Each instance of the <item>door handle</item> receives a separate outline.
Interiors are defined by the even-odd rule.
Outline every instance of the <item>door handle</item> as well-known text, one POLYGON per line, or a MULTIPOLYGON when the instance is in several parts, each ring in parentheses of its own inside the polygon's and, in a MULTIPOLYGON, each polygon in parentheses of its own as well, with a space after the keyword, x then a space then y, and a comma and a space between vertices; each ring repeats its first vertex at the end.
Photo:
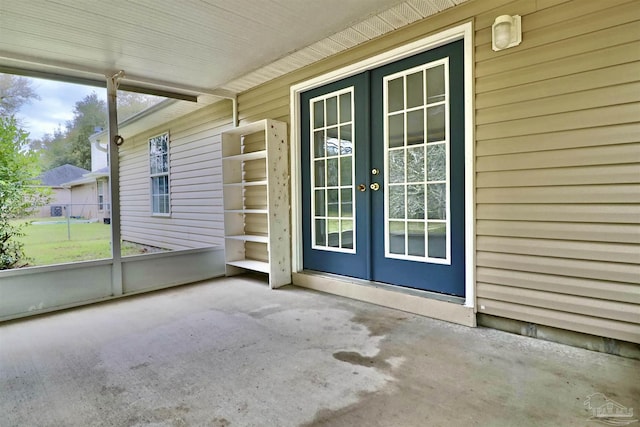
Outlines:
POLYGON ((376 191, 378 191, 380 187, 379 183, 375 182, 371 184, 370 185, 371 190, 376 191))
POLYGON ((367 187, 366 186, 365 184, 359 184, 358 186, 358 190, 361 192, 365 192, 367 187))

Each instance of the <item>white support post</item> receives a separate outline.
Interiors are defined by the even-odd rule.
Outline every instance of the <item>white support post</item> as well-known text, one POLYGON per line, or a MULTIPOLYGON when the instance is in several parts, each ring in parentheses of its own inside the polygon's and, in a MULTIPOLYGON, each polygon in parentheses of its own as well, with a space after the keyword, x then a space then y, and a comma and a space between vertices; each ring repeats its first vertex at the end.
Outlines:
POLYGON ((110 175, 109 186, 111 208, 111 241, 113 265, 112 268, 112 292, 113 296, 119 296, 123 294, 121 250, 121 234, 119 184, 119 157, 118 146, 115 142, 118 138, 117 97, 118 79, 123 75, 122 71, 112 76, 107 76, 107 95, 108 117, 108 144, 110 175))

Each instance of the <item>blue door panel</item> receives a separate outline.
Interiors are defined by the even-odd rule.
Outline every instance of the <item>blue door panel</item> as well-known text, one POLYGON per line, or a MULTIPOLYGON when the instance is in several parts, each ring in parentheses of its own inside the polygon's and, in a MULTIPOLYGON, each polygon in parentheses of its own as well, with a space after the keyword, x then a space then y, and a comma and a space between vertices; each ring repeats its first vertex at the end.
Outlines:
MULTIPOLYGON (((465 271, 464 194, 464 114, 463 41, 458 41, 373 70, 371 77, 371 117, 383 117, 383 90, 382 79, 388 75, 447 57, 449 58, 450 123, 450 161, 451 265, 446 265, 385 258, 384 233, 384 196, 381 190, 372 194, 372 276, 375 281, 460 296, 464 296, 465 271)), ((371 156, 372 167, 381 167, 384 163, 383 120, 371 120, 372 145, 371 156)), ((383 188, 384 173, 377 180, 383 188)))
POLYGON ((318 96, 350 87, 354 87, 355 113, 355 135, 354 148, 357 158, 355 165, 355 180, 354 185, 365 182, 368 169, 369 148, 368 83, 368 73, 363 73, 301 94, 301 168, 302 172, 303 252, 303 264, 305 269, 315 270, 366 279, 370 279, 370 263, 367 249, 370 245, 369 230, 370 226, 369 211, 369 200, 366 192, 356 191, 354 203, 355 208, 356 238, 355 245, 357 253, 347 253, 326 251, 312 248, 311 214, 311 172, 310 163, 311 157, 310 146, 310 100, 318 96))
POLYGON ((315 270, 407 287, 460 296, 465 296, 465 210, 464 117, 464 53, 462 40, 449 44, 358 75, 311 90, 301 95, 301 139, 303 263, 305 269, 315 270), (449 57, 450 131, 449 147, 450 165, 450 199, 451 251, 450 264, 440 264, 389 258, 385 257, 384 190, 384 173, 372 176, 371 168, 384 169, 384 149, 383 78, 388 75, 444 58, 449 57), (313 249, 311 232, 310 99, 354 86, 355 110, 355 185, 364 184, 367 191, 355 191, 356 253, 344 253, 313 249), (382 188, 378 191, 370 191, 370 182, 378 182, 382 188))

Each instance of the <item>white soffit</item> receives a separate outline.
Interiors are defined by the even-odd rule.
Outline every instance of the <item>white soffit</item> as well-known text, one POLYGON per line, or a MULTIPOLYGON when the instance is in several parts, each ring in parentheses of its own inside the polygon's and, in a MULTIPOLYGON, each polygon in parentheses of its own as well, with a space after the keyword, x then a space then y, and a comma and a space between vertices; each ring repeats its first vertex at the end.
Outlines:
POLYGON ((293 53, 257 70, 225 84, 222 88, 235 93, 240 93, 273 79, 368 41, 459 4, 466 2, 468 0, 408 0, 315 43, 293 53))
POLYGON ((55 77, 99 82, 121 69, 125 71, 124 85, 195 95, 205 94, 226 96, 244 91, 267 81, 375 38, 401 27, 454 6, 467 0, 134 0, 0 0, 0 72, 27 72, 55 77))

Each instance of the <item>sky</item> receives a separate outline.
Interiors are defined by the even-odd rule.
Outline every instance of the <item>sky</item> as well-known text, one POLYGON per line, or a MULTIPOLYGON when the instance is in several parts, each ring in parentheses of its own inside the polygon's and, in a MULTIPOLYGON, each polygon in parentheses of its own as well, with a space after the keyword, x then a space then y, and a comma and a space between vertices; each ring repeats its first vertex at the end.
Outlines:
POLYGON ((17 116, 21 121, 24 129, 30 133, 29 139, 39 139, 46 133, 52 134, 58 128, 65 129, 65 123, 73 118, 74 104, 93 92, 106 102, 106 88, 93 87, 32 78, 34 91, 40 96, 41 100, 33 100, 21 108, 17 116))

